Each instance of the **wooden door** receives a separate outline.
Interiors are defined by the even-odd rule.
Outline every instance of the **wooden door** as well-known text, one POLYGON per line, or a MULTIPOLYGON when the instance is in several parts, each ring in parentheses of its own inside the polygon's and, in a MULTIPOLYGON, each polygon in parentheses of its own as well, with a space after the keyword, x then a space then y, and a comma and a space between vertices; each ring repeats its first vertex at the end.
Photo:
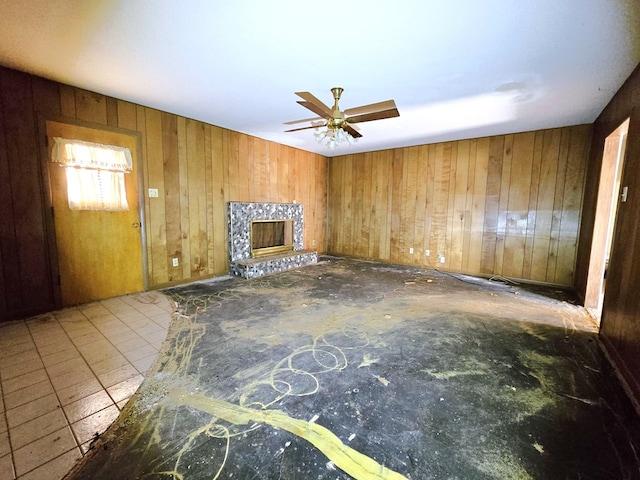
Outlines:
POLYGON ((60 280, 61 297, 63 306, 70 306, 144 290, 142 252, 141 224, 139 204, 136 157, 137 137, 125 134, 48 121, 47 130, 49 161, 54 143, 53 136, 128 147, 132 154, 133 172, 125 174, 125 183, 128 211, 104 211, 70 210, 68 201, 65 168, 49 162, 49 167, 60 280))

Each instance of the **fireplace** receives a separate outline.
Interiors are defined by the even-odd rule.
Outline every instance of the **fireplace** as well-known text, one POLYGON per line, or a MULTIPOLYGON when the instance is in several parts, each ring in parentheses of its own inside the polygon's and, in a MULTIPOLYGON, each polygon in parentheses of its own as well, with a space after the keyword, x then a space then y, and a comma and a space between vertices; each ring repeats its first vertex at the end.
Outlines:
POLYGON ((293 219, 278 219, 274 220, 251 220, 251 257, 255 258, 293 250, 293 219))
POLYGON ((229 268, 230 274, 248 278, 253 278, 309 265, 317 262, 317 252, 313 250, 304 250, 303 234, 304 228, 304 206, 296 203, 260 203, 228 202, 228 240, 229 268))

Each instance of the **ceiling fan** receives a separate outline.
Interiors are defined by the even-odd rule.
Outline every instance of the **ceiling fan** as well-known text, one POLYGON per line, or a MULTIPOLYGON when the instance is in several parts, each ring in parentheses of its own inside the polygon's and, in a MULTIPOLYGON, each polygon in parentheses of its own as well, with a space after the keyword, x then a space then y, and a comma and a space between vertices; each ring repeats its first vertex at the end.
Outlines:
POLYGON ((357 131, 354 124, 400 116, 394 101, 390 100, 347 109, 340 111, 339 102, 344 89, 340 87, 335 87, 330 90, 334 98, 334 106, 330 108, 309 92, 294 92, 304 100, 296 102, 318 115, 317 117, 284 122, 289 125, 306 122, 311 122, 310 126, 291 129, 285 132, 289 132, 327 127, 323 130, 319 130, 314 134, 318 143, 326 139, 328 148, 334 148, 336 144, 346 140, 351 144, 363 135, 357 131))

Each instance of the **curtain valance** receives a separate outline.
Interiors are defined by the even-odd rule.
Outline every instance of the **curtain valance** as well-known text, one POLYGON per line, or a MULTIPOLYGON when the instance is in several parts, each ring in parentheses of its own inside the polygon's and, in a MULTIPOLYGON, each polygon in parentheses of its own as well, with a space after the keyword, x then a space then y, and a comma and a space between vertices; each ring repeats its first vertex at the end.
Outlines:
POLYGON ((65 167, 72 167, 129 173, 132 169, 132 162, 131 153, 128 148, 123 147, 83 141, 66 139, 59 137, 54 137, 54 143, 52 154, 52 161, 58 163, 65 167))

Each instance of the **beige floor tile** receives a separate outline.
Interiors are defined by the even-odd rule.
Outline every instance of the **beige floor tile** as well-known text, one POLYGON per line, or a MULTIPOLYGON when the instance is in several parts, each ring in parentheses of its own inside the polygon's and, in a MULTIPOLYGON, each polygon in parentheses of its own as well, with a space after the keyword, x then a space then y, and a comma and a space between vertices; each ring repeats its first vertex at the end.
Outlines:
POLYGON ((167 329, 162 327, 154 322, 154 323, 147 325, 146 326, 136 330, 137 334, 143 338, 145 338, 149 335, 159 334, 163 332, 166 337, 167 329))
POLYGON ((79 337, 88 333, 90 333, 96 329, 87 318, 83 315, 79 314, 79 317, 68 320, 59 320, 60 324, 69 337, 79 337))
POLYGON ((120 350, 119 345, 127 342, 131 340, 141 339, 142 340, 133 329, 129 329, 131 330, 108 337, 108 341, 115 346, 120 350))
POLYGON ((118 350, 123 353, 148 345, 147 341, 132 331, 127 337, 121 340, 112 339, 111 340, 118 350))
POLYGON ((52 379, 56 377, 79 371, 83 369, 88 368, 86 362, 81 358, 73 358, 54 365, 49 366, 46 368, 47 372, 52 379))
POLYGON ((128 379, 137 376, 139 373, 137 369, 131 364, 128 363, 111 371, 98 375, 99 380, 105 387, 109 387, 128 379))
POLYGON ((35 350, 36 347, 32 340, 30 336, 27 338, 19 337, 21 343, 12 344, 4 347, 0 348, 0 358, 4 358, 8 357, 31 350, 35 350))
POLYGON ((107 309, 105 309, 105 313, 95 317, 89 319, 96 327, 100 328, 100 326, 106 326, 114 324, 118 324, 120 321, 117 316, 107 309))
POLYGON ((59 376, 50 379, 53 385, 55 390, 61 390, 91 379, 96 377, 93 373, 88 367, 84 367, 84 368, 59 376))
POLYGON ((82 398, 74 402, 64 406, 64 410, 70 423, 76 422, 114 404, 110 396, 103 389, 97 392, 82 398))
POLYGON ((143 375, 138 375, 112 386, 106 389, 113 400, 116 403, 121 401, 132 396, 137 390, 144 379, 143 375))
POLYGON ((108 309, 98 303, 93 303, 95 304, 91 304, 77 308, 90 320, 99 319, 97 318, 108 316, 112 316, 108 309))
POLYGON ((45 373, 43 380, 27 387, 8 393, 4 394, 4 405, 7 410, 40 398, 54 392, 53 387, 45 373))
POLYGON ((131 362, 134 366, 141 374, 145 375, 150 369, 154 363, 157 358, 157 354, 154 354, 135 361, 131 362))
POLYGON ((58 396, 61 405, 64 406, 104 389, 96 378, 94 377, 87 380, 63 389, 61 389, 56 392, 58 396))
POLYGON ((119 410, 114 404, 81 420, 70 425, 80 445, 92 439, 96 433, 101 434, 108 428, 119 415, 119 410))
POLYGON ((165 340, 173 306, 160 292, 146 292, 65 309, 26 320, 0 324, 0 480, 15 479, 13 469, 14 463, 21 480, 61 479, 88 448, 96 432, 102 433, 116 419, 145 377, 139 372, 146 372, 156 359, 158 350, 165 340))
POLYGON ((115 337, 117 337, 123 334, 130 334, 132 335, 136 333, 125 325, 120 326, 112 326, 101 329, 101 331, 106 338, 110 340, 115 337))
POLYGON ((33 332, 39 330, 44 330, 52 328, 58 327, 59 325, 55 316, 53 313, 46 313, 44 314, 35 316, 28 319, 25 322, 30 331, 33 332))
POLYGON ((76 359, 81 359, 81 355, 79 351, 71 344, 71 347, 61 351, 47 355, 42 355, 42 361, 46 368, 69 360, 76 359))
POLYGON ((81 314, 76 307, 68 307, 61 310, 57 310, 53 312, 51 312, 59 321, 64 320, 69 321, 74 319, 79 316, 84 318, 84 315, 81 314))
POLYGON ((43 338, 48 335, 54 335, 65 334, 64 330, 56 318, 52 314, 46 322, 32 322, 28 321, 27 325, 32 336, 39 339, 43 338))
POLYGON ((57 409, 60 407, 57 396, 53 393, 6 411, 6 417, 9 428, 14 428, 20 425, 57 409))
POLYGON ((157 315, 150 318, 155 322, 155 323, 165 329, 166 329, 170 326, 171 322, 171 317, 169 314, 165 313, 163 314, 157 315))
POLYGON ((44 367, 42 360, 38 357, 29 360, 25 360, 17 364, 8 366, 0 367, 0 376, 3 380, 7 380, 41 369, 44 367))
POLYGON ((65 427, 51 433, 25 446, 14 451, 14 460, 18 476, 22 475, 54 459, 67 452, 77 448, 75 440, 68 426, 65 427))
POLYGON ((0 457, 0 480, 15 480, 15 473, 13 467, 12 456, 8 453, 7 455, 0 457))
POLYGON ((123 313, 118 314, 118 317, 127 325, 132 328, 135 324, 140 324, 140 325, 151 322, 149 318, 143 314, 133 309, 132 308, 129 312, 123 313))
POLYGON ((44 369, 40 369, 12 378, 6 381, 2 381, 2 390, 5 396, 5 401, 8 394, 33 385, 48 379, 47 375, 44 369))
POLYGON ((14 451, 43 437, 55 431, 60 429, 68 424, 61 409, 57 409, 48 413, 24 423, 14 428, 9 428, 9 433, 11 440, 12 447, 14 451))
POLYGON ((130 399, 132 397, 128 397, 120 401, 116 404, 119 410, 123 410, 130 399))
POLYGON ((91 366, 92 371, 98 376, 121 367, 130 363, 124 356, 118 353, 118 354, 105 359, 95 363, 92 363, 91 366))
POLYGON ((166 339, 167 335, 167 331, 166 330, 162 330, 155 333, 149 334, 144 337, 147 342, 154 345, 158 343, 162 344, 166 339))
POLYGON ((41 480, 46 479, 57 480, 63 478, 71 469, 78 460, 82 458, 82 454, 78 448, 75 448, 55 458, 35 469, 20 477, 20 480, 41 480))
POLYGON ((59 390, 76 384, 94 377, 93 374, 84 360, 75 358, 54 365, 48 366, 47 369, 53 385, 56 390, 59 390))
POLYGON ((147 345, 124 353, 124 356, 132 363, 143 358, 158 354, 158 350, 151 345, 147 344, 147 345))
POLYGON ((78 347, 84 345, 93 343, 99 341, 104 341, 105 337, 99 330, 95 329, 90 332, 78 336, 74 336, 72 331, 68 333, 73 343, 78 347))
POLYGON ((44 347, 61 343, 67 343, 69 339, 68 335, 61 328, 59 333, 58 331, 52 332, 40 332, 32 335, 34 336, 34 341, 39 351, 44 347))
POLYGON ((1 358, 0 361, 0 373, 4 370, 19 364, 37 359, 39 356, 37 349, 29 349, 29 350, 13 355, 1 358))
POLYGON ((7 432, 4 432, 0 433, 0 456, 4 456, 10 453, 11 453, 11 445, 9 441, 9 433, 7 432))
POLYGON ((94 364, 111 357, 120 355, 120 353, 113 345, 106 341, 100 341, 89 344, 79 346, 78 349, 82 355, 89 364, 94 364))
POLYGON ((50 355, 66 350, 71 349, 75 349, 75 346, 65 333, 65 338, 53 343, 46 345, 41 345, 36 348, 41 356, 45 356, 50 355))
POLYGON ((17 321, 13 322, 2 323, 0 327, 0 346, 5 344, 3 342, 12 342, 15 338, 24 336, 29 334, 29 329, 23 321, 17 321))
POLYGON ((166 309, 161 308, 156 305, 146 305, 143 307, 137 309, 146 316, 150 318, 166 316, 167 314, 166 309))

